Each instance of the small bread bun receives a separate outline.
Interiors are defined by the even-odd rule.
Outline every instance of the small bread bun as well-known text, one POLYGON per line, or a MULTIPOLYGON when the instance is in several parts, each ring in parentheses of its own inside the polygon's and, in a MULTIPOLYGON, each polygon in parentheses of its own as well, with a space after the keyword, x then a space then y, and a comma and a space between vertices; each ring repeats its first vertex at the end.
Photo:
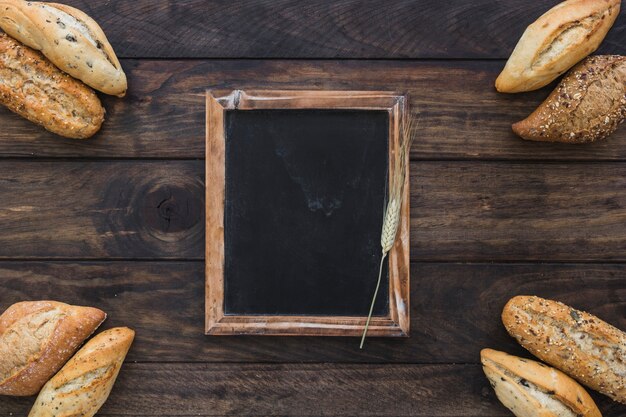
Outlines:
POLYGON ((565 372, 583 384, 612 398, 617 401, 626 404, 626 334, 613 326, 588 313, 577 310, 562 303, 533 296, 516 296, 507 303, 502 314, 503 323, 508 332, 525 348, 543 361, 565 372))
POLYGON ((23 396, 35 395, 48 380, 60 369, 87 337, 91 335, 106 318, 106 314, 97 308, 75 306, 53 301, 34 301, 17 303, 9 307, 0 317, 0 395, 23 396))
POLYGON ((573 143, 586 143, 604 139, 617 129, 626 117, 626 57, 615 55, 600 55, 588 57, 572 69, 563 79, 549 97, 526 119, 511 126, 515 133, 526 140, 573 143))
POLYGON ((568 0, 559 4, 547 12, 527 28, 508 60, 504 69, 496 81, 496 88, 499 92, 508 93, 524 92, 538 89, 548 84, 588 55, 597 49, 619 14, 621 0, 568 0))
POLYGON ((107 94, 123 97, 127 89, 127 79, 122 67, 104 33, 98 24, 83 12, 70 6, 54 3, 34 2, 19 0, 0 0, 0 28, 12 37, 34 49, 40 51, 58 68, 97 90, 107 94))
POLYGON ((535 361, 521 358, 490 349, 485 349, 480 352, 484 371, 499 400, 518 417, 601 417, 601 413, 591 397, 576 381, 559 371, 535 361))
POLYGON ((121 367, 134 338, 134 331, 127 328, 113 328, 99 334, 89 341, 76 354, 43 388, 30 412, 28 417, 49 417, 68 416, 93 417, 106 401, 112 389, 121 367))

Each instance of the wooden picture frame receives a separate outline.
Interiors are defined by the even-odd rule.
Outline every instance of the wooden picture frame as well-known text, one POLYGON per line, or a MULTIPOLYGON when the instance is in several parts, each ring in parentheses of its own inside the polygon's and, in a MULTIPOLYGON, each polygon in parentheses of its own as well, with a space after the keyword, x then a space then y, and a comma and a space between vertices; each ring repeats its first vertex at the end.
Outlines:
MULTIPOLYGON (((205 332, 209 335, 283 335, 316 336, 361 336, 367 317, 321 316, 292 316, 226 315, 224 311, 224 255, 225 141, 225 112, 229 110, 290 109, 338 109, 383 110, 389 113, 389 170, 391 174, 395 168, 393 155, 398 147, 402 132, 401 123, 407 111, 407 101, 404 95, 390 92, 370 91, 277 91, 249 90, 221 91, 207 91, 206 98, 206 301, 205 332)), ((407 337, 409 332, 409 272, 410 268, 409 251, 410 220, 409 209, 409 176, 407 168, 401 217, 397 238, 388 258, 389 284, 389 314, 385 317, 372 317, 368 332, 368 336, 407 337)))

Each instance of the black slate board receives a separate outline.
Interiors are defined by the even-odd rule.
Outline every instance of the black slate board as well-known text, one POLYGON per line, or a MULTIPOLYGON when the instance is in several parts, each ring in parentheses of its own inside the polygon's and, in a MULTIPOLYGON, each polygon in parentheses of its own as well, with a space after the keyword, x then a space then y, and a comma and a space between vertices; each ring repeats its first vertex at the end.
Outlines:
MULTIPOLYGON (((385 201, 388 161, 388 114, 383 111, 337 110, 248 110, 226 112, 226 154, 225 221, 224 310, 226 315, 328 315, 363 316, 367 315, 377 276, 380 257, 380 234, 385 201)), ((388 280, 386 267, 374 314, 378 316, 388 314, 388 280)))

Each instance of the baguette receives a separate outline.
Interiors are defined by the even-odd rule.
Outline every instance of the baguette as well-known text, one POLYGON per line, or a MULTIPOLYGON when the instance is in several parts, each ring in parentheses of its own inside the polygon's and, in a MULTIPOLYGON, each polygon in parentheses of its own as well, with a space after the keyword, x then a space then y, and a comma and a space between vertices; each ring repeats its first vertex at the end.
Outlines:
POLYGON ((12 305, 0 317, 0 395, 27 396, 36 394, 47 381, 60 369, 87 337, 93 333, 106 318, 106 313, 94 308, 73 306, 53 301, 39 301, 35 302, 23 302, 12 305))
POLYGON ((538 89, 550 83, 578 62, 597 49, 616 19, 619 13, 621 0, 566 0, 548 11, 526 29, 496 82, 496 89, 501 92, 510 93, 529 91, 538 89))
POLYGON ((519 136, 528 140, 573 143, 585 143, 603 139, 616 130, 626 117, 626 56, 595 56, 589 57, 575 67, 560 83, 552 93, 528 118, 513 125, 512 129, 519 136))
POLYGON ((576 310, 559 302, 528 296, 518 296, 510 300, 503 310, 502 319, 507 330, 521 345, 543 361, 562 370, 583 384, 608 396, 619 402, 626 404, 626 334, 605 322, 590 314, 576 310))
POLYGON ((123 97, 127 89, 127 79, 122 67, 104 33, 98 24, 82 11, 69 6, 55 3, 33 2, 21 0, 0 0, 0 28, 16 39, 34 49, 39 50, 57 67, 95 89, 104 93, 123 97))
POLYGON ((29 417, 59 417, 70 416, 91 417, 95 415, 108 398, 134 337, 134 331, 127 328, 113 328, 97 335, 86 344, 44 387, 37 398, 33 407, 29 413, 29 417))
POLYGON ((518 417, 601 417, 601 413, 588 393, 573 379, 561 372, 535 361, 521 358, 490 349, 482 349, 481 354, 481 362, 485 373, 499 400, 518 417))
POLYGON ((92 136, 99 130, 104 120, 104 109, 95 93, 81 82, 74 79, 58 69, 39 53, 21 44, 5 34, 0 34, 0 104, 5 105, 8 109, 56 134, 69 138, 82 139, 92 136))

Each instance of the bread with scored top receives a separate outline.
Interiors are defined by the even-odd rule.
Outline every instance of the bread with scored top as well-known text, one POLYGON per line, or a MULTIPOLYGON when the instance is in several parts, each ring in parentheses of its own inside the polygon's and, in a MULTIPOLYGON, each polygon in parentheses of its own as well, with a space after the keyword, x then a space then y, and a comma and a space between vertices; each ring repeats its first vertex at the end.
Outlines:
POLYGON ((0 28, 12 37, 32 48, 41 52, 57 67, 95 89, 107 94, 123 97, 127 89, 127 79, 121 65, 103 31, 93 19, 83 12, 70 6, 56 3, 36 2, 20 0, 0 0, 0 28))
POLYGON ((40 53, 26 46, 4 34, 0 33, 0 103, 10 110, 58 135, 75 139, 84 139, 92 136, 99 131, 104 120, 105 111, 97 95, 87 86, 56 68, 40 53))
POLYGON ((525 348, 541 360, 561 370, 585 385, 610 397, 619 402, 626 404, 626 333, 588 313, 577 310, 562 303, 533 296, 516 296, 507 303, 502 314, 502 320, 507 331, 525 348))
POLYGON ((134 339, 134 331, 128 328, 122 327, 107 330, 95 336, 89 341, 76 354, 41 390, 28 417, 93 417, 106 401, 112 389, 128 351, 134 339))
POLYGON ((35 395, 41 388, 65 363, 85 340, 96 330, 106 317, 104 312, 96 308, 75 306, 53 301, 36 301, 32 302, 20 302, 9 307, 0 317, 0 395, 23 396, 35 395))
POLYGON ((596 50, 617 18, 620 10, 621 0, 567 0, 554 7, 543 15, 526 29, 496 81, 496 88, 499 92, 512 93, 536 90, 550 83, 588 55, 596 50))
POLYGON ((626 117, 626 57, 615 55, 590 56, 570 71, 546 100, 526 119, 514 124, 512 128, 515 133, 526 140, 572 143, 586 143, 604 139, 616 130, 626 117))
POLYGON ((510 355, 506 353, 490 349, 482 349, 481 354, 481 362, 485 373, 499 400, 518 417, 601 417, 601 413, 593 400, 583 387, 571 378, 558 370, 535 361, 510 355))

